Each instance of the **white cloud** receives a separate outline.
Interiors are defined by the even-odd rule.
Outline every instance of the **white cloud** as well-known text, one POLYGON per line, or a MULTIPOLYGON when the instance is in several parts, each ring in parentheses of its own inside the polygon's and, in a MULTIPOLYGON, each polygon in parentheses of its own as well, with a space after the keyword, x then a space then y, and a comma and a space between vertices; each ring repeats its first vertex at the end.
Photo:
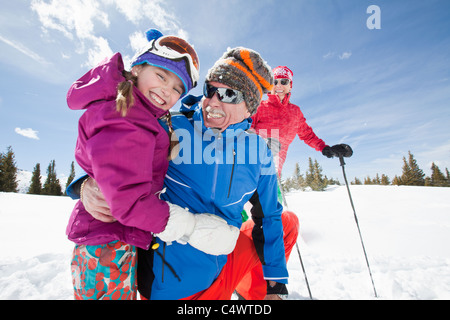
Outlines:
POLYGON ((165 1, 159 0, 148 1, 144 0, 129 0, 125 1, 121 0, 114 0, 116 6, 121 13, 125 15, 126 19, 135 24, 138 25, 141 20, 150 20, 162 31, 168 31, 186 39, 187 34, 184 30, 180 28, 179 23, 175 16, 164 9, 162 5, 165 1))
MULTIPOLYGON (((187 33, 181 28, 175 16, 168 12, 163 7, 164 2, 160 0, 147 1, 143 0, 73 0, 69 1, 65 0, 32 0, 31 5, 31 9, 36 12, 42 25, 42 29, 46 33, 52 30, 60 32, 70 40, 78 40, 76 51, 79 54, 87 54, 87 61, 82 65, 92 67, 98 64, 104 58, 113 54, 109 44, 108 40, 96 33, 96 23, 109 28, 110 24, 109 14, 107 10, 113 7, 125 16, 125 19, 137 25, 141 22, 153 21, 154 26, 165 33, 169 32, 187 39, 187 33)), ((136 40, 142 41, 142 35, 139 40, 135 34, 130 36, 131 46, 134 48, 137 44, 136 40)))
POLYGON ((327 54, 323 55, 323 58, 326 59, 330 59, 334 57, 335 53, 333 52, 328 52, 327 54))
POLYGON ((33 0, 31 4, 31 9, 36 11, 43 26, 44 30, 53 29, 61 32, 70 39, 73 39, 73 32, 80 39, 90 39, 94 34, 94 22, 97 21, 108 27, 110 23, 107 14, 99 9, 99 1, 71 0, 72 1, 60 0, 53 0, 49 3, 47 3, 42 0, 33 0))
POLYGON ((16 129, 15 127, 15 132, 20 135, 24 136, 24 137, 36 140, 39 140, 38 133, 38 131, 36 131, 31 128, 22 129, 18 127, 16 129))
POLYGON ((340 56, 339 54, 339 59, 342 60, 349 59, 351 57, 352 53, 350 52, 343 52, 340 56))
MULTIPOLYGON (((341 60, 349 59, 351 57, 352 53, 350 52, 343 52, 343 53, 338 55, 338 58, 341 60)), ((336 53, 334 52, 329 52, 322 56, 324 60, 332 59, 336 57, 336 53)))
POLYGON ((30 8, 38 14, 44 32, 49 32, 49 30, 55 30, 60 32, 66 37, 71 40, 77 39, 81 42, 77 49, 77 53, 82 54, 87 52, 88 59, 86 63, 89 66, 94 66, 104 58, 112 54, 112 50, 110 48, 107 40, 95 34, 95 23, 99 22, 108 28, 110 24, 108 14, 99 8, 99 1, 73 0, 69 1, 63 0, 52 0, 48 3, 41 0, 33 0, 30 8), (86 51, 86 47, 91 48, 86 51))
POLYGON ((31 50, 20 43, 7 39, 0 35, 0 41, 1 41, 12 47, 20 52, 25 55, 38 62, 38 63, 45 64, 50 64, 44 58, 40 56, 36 53, 31 50))
POLYGON ((107 40, 102 37, 98 37, 94 42, 93 40, 93 47, 89 49, 88 50, 88 60, 85 65, 85 66, 90 67, 92 67, 96 65, 104 59, 104 58, 109 57, 113 55, 113 52, 109 46, 109 44, 107 40))

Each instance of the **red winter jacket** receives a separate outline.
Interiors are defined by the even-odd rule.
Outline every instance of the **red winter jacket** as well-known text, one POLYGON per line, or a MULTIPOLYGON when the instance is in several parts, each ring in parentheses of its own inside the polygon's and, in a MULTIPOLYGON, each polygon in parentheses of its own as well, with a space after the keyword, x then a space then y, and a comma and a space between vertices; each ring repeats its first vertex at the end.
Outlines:
POLYGON ((326 145, 324 141, 318 138, 312 129, 307 123, 299 107, 289 102, 290 94, 286 95, 282 102, 280 100, 277 95, 272 94, 268 94, 268 100, 262 101, 258 109, 256 114, 252 116, 253 122, 251 126, 257 133, 265 138, 270 137, 277 138, 281 144, 279 155, 278 173, 281 174, 282 168, 285 161, 288 149, 297 134, 306 144, 321 152, 326 145))

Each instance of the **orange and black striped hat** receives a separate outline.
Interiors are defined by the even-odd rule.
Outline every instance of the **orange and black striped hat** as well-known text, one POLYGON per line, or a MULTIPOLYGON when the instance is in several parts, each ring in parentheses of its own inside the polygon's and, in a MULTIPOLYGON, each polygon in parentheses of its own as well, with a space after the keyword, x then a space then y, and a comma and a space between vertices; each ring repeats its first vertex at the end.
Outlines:
POLYGON ((255 113, 261 101, 263 94, 271 91, 273 84, 273 74, 271 68, 262 58, 259 53, 253 50, 241 47, 237 47, 229 50, 222 56, 208 72, 206 79, 207 82, 218 82, 227 85, 233 89, 241 91, 243 93, 247 108, 251 115, 255 113))

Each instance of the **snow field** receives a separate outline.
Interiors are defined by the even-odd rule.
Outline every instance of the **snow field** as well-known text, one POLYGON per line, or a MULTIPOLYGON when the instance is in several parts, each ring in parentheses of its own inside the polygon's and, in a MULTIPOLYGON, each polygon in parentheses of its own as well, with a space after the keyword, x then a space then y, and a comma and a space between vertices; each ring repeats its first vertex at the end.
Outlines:
MULTIPOLYGON (((450 188, 351 185, 350 188, 379 299, 391 300, 450 299, 450 188)), ((0 239, 2 246, 0 253, 0 300, 69 300, 73 299, 70 270, 70 262, 73 245, 64 235, 68 218, 75 202, 67 197, 42 196, 0 192, 0 239)), ((333 185, 324 192, 294 191, 286 195, 288 209, 296 213, 300 221, 300 235, 298 242, 312 293, 314 299, 325 300, 335 299, 340 300, 375 299, 346 187, 333 185)), ((309 296, 297 252, 294 247, 288 265, 290 277, 288 287, 291 300, 308 300, 309 296)))

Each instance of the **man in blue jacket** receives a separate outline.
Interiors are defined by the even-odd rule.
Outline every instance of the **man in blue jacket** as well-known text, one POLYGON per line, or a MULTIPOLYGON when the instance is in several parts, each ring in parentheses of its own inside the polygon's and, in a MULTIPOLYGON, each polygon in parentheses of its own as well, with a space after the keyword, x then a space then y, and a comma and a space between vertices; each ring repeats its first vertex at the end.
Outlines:
MULTIPOLYGON (((261 137, 247 132, 251 125, 251 116, 255 113, 263 94, 269 91, 273 85, 272 70, 255 51, 239 47, 227 51, 207 73, 203 97, 187 96, 179 113, 171 116, 172 128, 179 139, 180 152, 177 158, 170 162, 165 181, 165 192, 161 193, 161 198, 186 209, 181 218, 170 217, 164 232, 156 235, 154 250, 140 250, 138 264, 138 286, 141 296, 148 299, 229 299, 241 279, 258 264, 262 265, 263 275, 267 282, 267 295, 287 295, 286 285, 288 278, 285 255, 285 244, 283 239, 282 206, 277 200, 277 177, 270 149, 261 137), (242 224, 241 211, 248 200, 253 206, 251 212, 254 226, 250 236, 239 231, 242 224)), ((87 183, 83 192, 84 200, 100 196, 87 183)), ((95 218, 99 203, 90 207, 89 203, 84 203, 95 218)))

